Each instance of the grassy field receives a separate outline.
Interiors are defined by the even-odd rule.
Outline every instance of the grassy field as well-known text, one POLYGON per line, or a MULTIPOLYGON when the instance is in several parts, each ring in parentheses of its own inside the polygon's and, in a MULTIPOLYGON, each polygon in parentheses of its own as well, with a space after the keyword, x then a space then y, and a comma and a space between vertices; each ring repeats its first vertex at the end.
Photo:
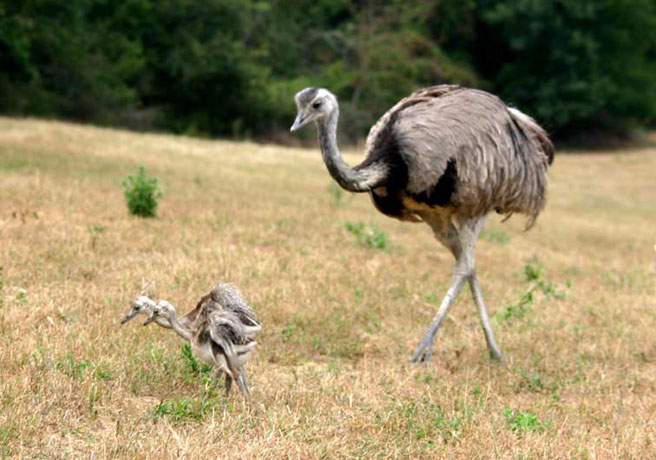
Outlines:
POLYGON ((450 279, 451 255, 434 241, 427 225, 399 223, 376 213, 367 196, 346 195, 333 186, 317 150, 139 134, 60 123, 0 118, 0 458, 23 459, 442 459, 649 459, 656 455, 656 150, 558 156, 552 169, 548 206, 534 229, 526 233, 519 215, 504 224, 493 215, 478 245, 478 271, 500 345, 508 360, 507 369, 489 362, 471 295, 464 290, 438 336, 434 361, 427 367, 409 365, 410 354, 435 312, 450 279), (237 283, 264 324, 258 351, 249 366, 253 404, 249 409, 237 392, 226 399, 182 352, 182 342, 171 332, 134 321, 122 327, 118 323, 142 288, 186 310, 218 280, 237 283), (160 179, 164 193, 157 220, 129 216, 120 184, 141 165, 160 179))

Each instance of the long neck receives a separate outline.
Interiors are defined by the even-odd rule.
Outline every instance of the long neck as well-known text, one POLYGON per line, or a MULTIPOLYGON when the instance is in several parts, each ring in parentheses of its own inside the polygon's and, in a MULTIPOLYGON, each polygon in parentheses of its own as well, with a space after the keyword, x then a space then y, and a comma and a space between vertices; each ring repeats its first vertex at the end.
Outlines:
POLYGON ((353 168, 344 161, 339 151, 337 143, 337 128, 339 113, 337 109, 328 116, 320 120, 317 124, 319 140, 323 159, 330 174, 341 187, 352 192, 361 192, 370 191, 376 180, 380 175, 380 171, 376 170, 369 170, 353 168))
POLYGON ((160 326, 167 329, 171 329, 172 327, 170 323, 170 321, 165 318, 158 316, 157 318, 156 316, 155 322, 160 326))
POLYGON ((192 332, 188 329, 184 328, 179 322, 175 313, 176 312, 172 312, 169 318, 171 326, 176 333, 183 338, 191 342, 194 336, 192 332))

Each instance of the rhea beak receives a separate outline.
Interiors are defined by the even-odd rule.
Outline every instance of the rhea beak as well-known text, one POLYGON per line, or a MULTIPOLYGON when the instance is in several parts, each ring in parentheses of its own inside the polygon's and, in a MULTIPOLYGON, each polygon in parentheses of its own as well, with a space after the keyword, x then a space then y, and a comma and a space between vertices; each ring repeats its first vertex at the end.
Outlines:
POLYGON ((122 319, 121 324, 122 325, 126 323, 130 320, 137 315, 138 312, 134 310, 132 310, 122 319))
POLYGON ((293 124, 290 129, 290 132, 295 132, 306 125, 311 121, 311 119, 308 115, 307 117, 305 113, 302 109, 301 111, 299 111, 295 120, 293 124))
POLYGON ((143 326, 146 326, 152 322, 156 319, 156 315, 152 314, 143 324, 143 326))

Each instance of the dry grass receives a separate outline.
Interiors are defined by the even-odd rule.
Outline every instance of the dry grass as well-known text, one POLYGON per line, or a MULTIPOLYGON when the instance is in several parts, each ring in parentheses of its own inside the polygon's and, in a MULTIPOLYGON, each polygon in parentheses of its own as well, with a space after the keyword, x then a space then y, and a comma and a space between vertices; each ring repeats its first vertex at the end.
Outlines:
POLYGON ((428 368, 408 365, 410 354, 434 313, 449 280, 451 259, 425 226, 399 223, 376 213, 367 197, 336 194, 317 151, 132 133, 40 121, 0 119, 0 262, 3 268, 0 313, 0 457, 16 459, 238 459, 394 458, 399 459, 648 459, 656 452, 656 350, 655 328, 656 150, 558 157, 552 169, 549 206, 530 233, 521 232, 523 221, 516 217, 504 224, 494 216, 478 246, 479 275, 509 367, 505 370, 489 362, 470 295, 464 292, 438 336, 435 360, 428 368), (232 280, 243 290, 264 323, 259 351, 249 366, 254 404, 249 411, 237 393, 226 400, 221 392, 209 391, 180 355, 181 341, 158 327, 142 328, 136 321, 120 328, 119 321, 144 282, 151 283, 156 296, 187 307, 218 280, 232 280), (120 183, 141 164, 159 178, 165 193, 156 220, 129 217, 120 183), (387 250, 364 247, 345 228, 345 222, 372 224, 385 233, 387 250), (524 266, 539 270, 540 288, 525 280, 524 266))

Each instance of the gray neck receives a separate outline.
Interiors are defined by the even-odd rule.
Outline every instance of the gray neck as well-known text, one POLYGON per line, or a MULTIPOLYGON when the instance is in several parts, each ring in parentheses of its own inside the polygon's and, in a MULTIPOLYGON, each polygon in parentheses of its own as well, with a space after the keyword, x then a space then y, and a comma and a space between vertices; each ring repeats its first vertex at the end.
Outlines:
POLYGON ((359 170, 348 165, 343 159, 339 151, 337 144, 337 127, 339 115, 338 108, 328 116, 318 121, 317 124, 319 141, 323 159, 326 166, 330 174, 337 183, 343 188, 352 192, 361 192, 370 191, 372 187, 372 174, 376 171, 359 170))
POLYGON ((172 328, 170 323, 166 318, 160 317, 158 316, 155 320, 156 323, 160 326, 167 329, 171 329, 172 328))
POLYGON ((192 340, 194 336, 190 330, 185 328, 181 325, 177 319, 177 316, 175 312, 172 312, 170 316, 170 322, 171 326, 176 333, 184 339, 189 341, 193 341, 192 340))

